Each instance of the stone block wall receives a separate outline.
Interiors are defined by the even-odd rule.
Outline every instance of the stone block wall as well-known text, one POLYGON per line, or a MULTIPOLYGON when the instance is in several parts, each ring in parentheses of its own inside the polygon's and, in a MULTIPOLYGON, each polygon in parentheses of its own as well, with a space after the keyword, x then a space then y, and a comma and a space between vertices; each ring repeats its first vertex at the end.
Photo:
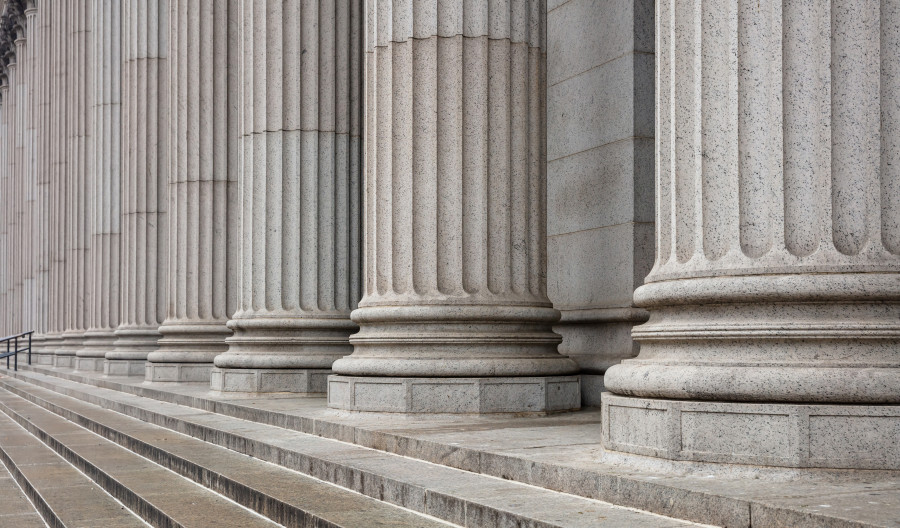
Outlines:
POLYGON ((559 351, 574 358, 583 369, 583 404, 598 405, 605 369, 638 352, 630 334, 632 326, 647 319, 645 311, 633 307, 632 294, 650 271, 654 257, 654 2, 650 0, 549 0, 548 13, 548 294, 562 314, 561 322, 553 329, 564 337, 559 351))

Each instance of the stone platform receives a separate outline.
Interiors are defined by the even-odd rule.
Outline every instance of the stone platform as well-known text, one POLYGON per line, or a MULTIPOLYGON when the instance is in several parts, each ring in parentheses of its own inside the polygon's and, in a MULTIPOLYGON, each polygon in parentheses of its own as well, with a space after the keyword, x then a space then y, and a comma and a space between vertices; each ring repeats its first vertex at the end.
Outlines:
MULTIPOLYGON (((74 373, 67 369, 20 366, 20 373, 8 373, 24 381, 81 398, 97 398, 96 402, 113 409, 120 405, 112 400, 132 401, 135 395, 188 407, 219 415, 219 421, 229 417, 299 432, 451 468, 502 479, 496 482, 521 483, 670 517, 716 526, 869 527, 896 527, 900 514, 900 471, 870 470, 796 469, 665 460, 604 450, 601 440, 602 424, 600 408, 589 408, 577 412, 538 416, 413 415, 349 412, 326 408, 325 398, 282 395, 211 394, 207 385, 189 384, 158 387, 143 384, 143 378, 105 377, 92 373, 74 373)), ((151 411, 149 403, 134 412, 142 416, 151 411)), ((248 424, 234 430, 249 431, 248 424)))

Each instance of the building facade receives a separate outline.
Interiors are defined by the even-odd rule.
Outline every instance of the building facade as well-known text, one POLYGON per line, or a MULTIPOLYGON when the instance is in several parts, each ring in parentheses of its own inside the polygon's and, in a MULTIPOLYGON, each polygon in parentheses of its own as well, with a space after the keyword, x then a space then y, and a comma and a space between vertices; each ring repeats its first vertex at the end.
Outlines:
POLYGON ((900 433, 900 2, 867 0, 821 2, 636 0, 464 1, 308 0, 8 0, 0 3, 0 334, 33 330, 38 364, 145 378, 148 383, 208 383, 215 392, 322 393, 331 408, 367 412, 438 413, 562 412, 602 405, 602 439, 608 449, 672 459, 798 467, 900 468, 895 439, 900 433))

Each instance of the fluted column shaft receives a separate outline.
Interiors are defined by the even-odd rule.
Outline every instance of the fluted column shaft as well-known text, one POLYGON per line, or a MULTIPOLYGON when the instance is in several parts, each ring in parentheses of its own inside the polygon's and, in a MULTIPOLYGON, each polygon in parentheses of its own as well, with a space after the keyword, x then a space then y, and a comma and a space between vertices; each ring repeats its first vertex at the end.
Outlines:
POLYGON ((91 204, 88 222, 88 233, 91 240, 90 267, 88 271, 92 279, 93 290, 89 307, 90 325, 85 334, 85 348, 77 353, 76 368, 80 370, 103 371, 105 354, 113 350, 116 338, 114 333, 119 323, 120 246, 121 198, 120 182, 121 176, 121 120, 120 116, 121 88, 121 2, 117 0, 91 0, 92 31, 87 52, 91 54, 94 67, 90 71, 89 85, 92 98, 90 130, 92 159, 89 191, 91 204))
POLYGON ((335 373, 360 376, 423 377, 539 376, 573 373, 575 363, 556 352, 560 338, 550 327, 560 317, 546 296, 546 129, 545 4, 539 0, 508 3, 490 0, 477 6, 461 3, 376 1, 369 4, 366 50, 366 211, 365 296, 352 317, 361 330, 351 338, 354 354, 335 363, 335 373))
MULTIPOLYGON (((9 196, 11 191, 11 182, 7 147, 9 143, 8 131, 9 127, 10 104, 8 71, 0 79, 0 141, 0 173, 0 191, 5 196, 9 196)), ((0 256, 0 315, 2 315, 0 335, 12 335, 11 324, 12 313, 14 309, 10 306, 11 274, 9 262, 9 251, 0 256)), ((8 208, 0 214, 0 244, 4 247, 10 247, 11 239, 8 220, 8 208)))
POLYGON ((121 245, 122 273, 120 289, 121 316, 116 350, 107 353, 106 373, 144 375, 146 355, 158 348, 159 328, 165 318, 167 299, 167 240, 168 236, 167 201, 169 92, 168 71, 168 21, 169 9, 167 0, 140 1, 128 0, 122 4, 122 224, 121 245))
MULTIPOLYGON (((52 81, 48 84, 51 91, 48 103, 49 111, 49 123, 47 129, 50 188, 50 217, 47 233, 49 246, 48 331, 45 347, 46 351, 55 353, 62 344, 66 321, 68 285, 67 265, 68 243, 66 236, 68 212, 68 201, 66 141, 68 123, 66 94, 68 67, 68 9, 62 2, 48 2, 41 7, 47 9, 50 19, 50 63, 52 81)), ((52 364, 53 358, 49 356, 38 356, 37 362, 52 364)))
POLYGON ((22 331, 36 329, 36 308, 35 281, 36 269, 35 248, 38 234, 34 232, 34 223, 36 204, 35 140, 35 52, 37 47, 35 40, 35 22, 36 10, 30 3, 24 12, 25 18, 21 51, 22 63, 21 75, 23 83, 22 90, 23 95, 22 114, 22 146, 23 212, 21 222, 22 242, 21 246, 23 267, 22 298, 22 310, 23 316, 22 331))
POLYGON ((716 8, 681 7, 677 0, 660 3, 657 173, 657 262, 645 285, 634 293, 638 302, 651 309, 651 319, 633 334, 643 344, 640 356, 612 370, 605 383, 614 393, 655 397, 767 401, 900 403, 900 324, 900 167, 897 163, 900 127, 900 36, 900 8, 870 0, 796 4, 715 2, 716 8))
MULTIPOLYGON (((31 24, 31 34, 30 38, 33 42, 33 107, 34 131, 32 137, 35 186, 35 205, 32 228, 35 237, 33 250, 34 266, 34 287, 35 321, 32 348, 36 354, 45 353, 46 336, 49 330, 48 321, 48 314, 50 307, 48 302, 49 242, 48 230, 49 226, 49 168, 46 138, 50 79, 48 73, 50 57, 49 42, 49 6, 42 6, 41 10, 35 9, 31 24)), ((32 361, 38 361, 36 355, 32 361)))
MULTIPOLYGON (((6 68, 9 80, 9 108, 10 114, 8 123, 9 141, 8 145, 9 167, 10 196, 21 197, 22 186, 21 163, 19 157, 21 151, 19 147, 21 130, 20 125, 20 114, 21 96, 20 85, 21 81, 18 71, 18 64, 19 54, 13 53, 6 68)), ((10 280, 10 291, 8 300, 14 310, 10 317, 11 325, 10 334, 21 331, 22 319, 21 286, 22 281, 21 258, 21 252, 9 252, 10 280)), ((14 200, 9 209, 8 229, 10 234, 10 247, 17 247, 21 240, 20 218, 22 206, 21 200, 14 200)), ((20 47, 18 42, 13 49, 20 47)))
POLYGON ((644 286, 635 291, 635 303, 650 310, 650 320, 632 333, 641 346, 640 355, 606 371, 604 403, 604 440, 609 448, 648 453, 651 431, 667 430, 665 445, 654 445, 648 454, 672 458, 799 466, 897 468, 896 457, 890 455, 900 414, 900 402, 900 78, 900 3, 871 0, 820 2, 663 0, 657 3, 657 261, 644 286), (823 426, 839 415, 840 426, 823 426), (703 439, 716 433, 715 445, 703 439))
POLYGON ((350 351, 347 339, 355 326, 348 318, 359 297, 360 154, 361 66, 361 5, 357 0, 293 1, 271 4, 246 0, 242 4, 243 38, 243 129, 240 134, 243 152, 239 302, 229 327, 235 330, 227 353, 216 357, 212 383, 217 390, 325 392, 324 377, 334 360, 350 351))
POLYGON ((66 328, 62 347, 56 351, 55 366, 75 367, 75 354, 84 347, 84 334, 90 324, 93 289, 90 268, 90 197, 89 188, 91 180, 90 171, 90 74, 92 65, 89 49, 91 7, 89 2, 70 2, 65 5, 68 11, 69 29, 66 54, 70 66, 66 93, 68 134, 66 145, 67 222, 65 227, 67 240, 66 301, 66 328))
POLYGON ((172 147, 168 193, 170 278, 167 317, 161 328, 160 350, 148 356, 147 381, 209 381, 214 357, 227 349, 224 339, 233 333, 225 326, 236 306, 238 231, 238 173, 240 166, 240 7, 240 0, 170 0, 170 74, 172 105, 179 110, 169 123, 169 135, 172 147))

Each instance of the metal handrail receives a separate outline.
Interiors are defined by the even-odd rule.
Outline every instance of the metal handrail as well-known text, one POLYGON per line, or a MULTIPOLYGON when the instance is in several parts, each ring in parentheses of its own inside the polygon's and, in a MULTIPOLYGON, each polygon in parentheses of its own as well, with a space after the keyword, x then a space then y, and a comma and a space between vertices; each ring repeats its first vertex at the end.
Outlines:
POLYGON ((14 370, 17 371, 18 359, 18 353, 27 351, 28 355, 27 359, 28 365, 31 365, 31 347, 33 330, 5 337, 0 339, 0 345, 6 342, 6 352, 1 354, 0 355, 0 359, 6 357, 6 368, 9 369, 10 357, 13 357, 14 366, 14 370), (22 338, 24 339, 27 335, 27 347, 19 349, 19 339, 22 338))

